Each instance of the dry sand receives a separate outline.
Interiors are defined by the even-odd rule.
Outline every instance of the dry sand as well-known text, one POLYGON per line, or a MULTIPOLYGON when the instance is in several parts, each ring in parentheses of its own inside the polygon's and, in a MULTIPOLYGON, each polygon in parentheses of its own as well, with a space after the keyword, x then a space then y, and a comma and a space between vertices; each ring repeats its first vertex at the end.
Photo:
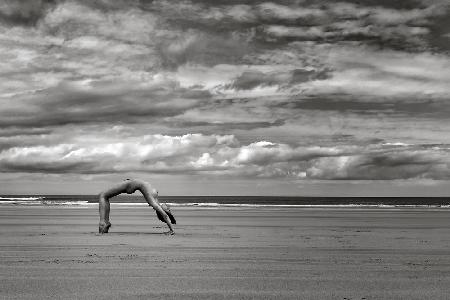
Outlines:
POLYGON ((0 207, 0 299, 281 299, 450 299, 450 209, 409 209, 405 210, 369 209, 202 209, 173 208, 178 223, 175 237, 161 234, 166 229, 156 218, 152 210, 146 207, 112 207, 112 227, 110 233, 102 236, 97 234, 97 206, 86 208, 54 207, 0 207))

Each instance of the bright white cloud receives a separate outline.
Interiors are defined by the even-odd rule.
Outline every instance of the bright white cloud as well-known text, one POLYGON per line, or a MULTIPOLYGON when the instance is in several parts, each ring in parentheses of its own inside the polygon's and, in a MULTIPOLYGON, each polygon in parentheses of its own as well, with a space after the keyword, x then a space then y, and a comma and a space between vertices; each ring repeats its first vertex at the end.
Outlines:
POLYGON ((366 180, 424 178, 446 178, 450 176, 450 147, 428 147, 399 144, 371 144, 364 146, 306 147, 294 147, 286 144, 263 141, 243 145, 232 135, 214 135, 190 134, 181 136, 149 135, 140 138, 136 137, 123 138, 121 142, 112 142, 111 139, 98 140, 96 144, 81 140, 77 143, 46 146, 13 147, 0 152, 0 167, 10 172, 31 172, 91 174, 115 172, 180 173, 191 173, 223 175, 232 175, 248 177, 279 177, 303 179, 337 179, 366 180))

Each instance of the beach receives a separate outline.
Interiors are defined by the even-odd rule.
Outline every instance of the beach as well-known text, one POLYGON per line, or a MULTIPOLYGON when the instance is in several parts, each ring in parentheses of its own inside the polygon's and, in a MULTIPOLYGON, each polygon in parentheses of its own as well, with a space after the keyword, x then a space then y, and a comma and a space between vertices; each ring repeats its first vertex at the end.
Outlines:
POLYGON ((157 219, 153 211, 147 207, 111 206, 111 233, 98 235, 98 207, 94 205, 85 207, 43 206, 12 206, 0 206, 0 299, 447 299, 450 291, 450 209, 446 208, 275 208, 271 207, 241 208, 172 208, 177 221, 175 236, 162 234, 168 228, 157 219))

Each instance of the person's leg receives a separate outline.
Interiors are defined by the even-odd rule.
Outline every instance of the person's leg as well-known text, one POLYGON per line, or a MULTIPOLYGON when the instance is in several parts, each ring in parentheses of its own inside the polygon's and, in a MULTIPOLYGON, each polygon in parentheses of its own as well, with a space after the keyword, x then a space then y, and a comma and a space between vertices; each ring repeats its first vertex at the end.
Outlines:
POLYGON ((174 231, 170 220, 168 215, 166 213, 161 207, 160 205, 153 203, 151 203, 151 205, 155 210, 157 214, 159 219, 164 222, 167 224, 170 230, 169 232, 170 234, 174 234, 174 231), (162 220, 161 219, 162 217, 162 220))
POLYGON ((111 223, 109 222, 110 204, 109 200, 107 199, 102 195, 100 195, 99 200, 99 210, 100 216, 99 229, 99 233, 108 233, 109 228, 111 227, 111 223))
POLYGON ((165 211, 169 218, 172 224, 176 224, 176 220, 173 215, 169 207, 164 203, 160 203, 161 208, 165 211))

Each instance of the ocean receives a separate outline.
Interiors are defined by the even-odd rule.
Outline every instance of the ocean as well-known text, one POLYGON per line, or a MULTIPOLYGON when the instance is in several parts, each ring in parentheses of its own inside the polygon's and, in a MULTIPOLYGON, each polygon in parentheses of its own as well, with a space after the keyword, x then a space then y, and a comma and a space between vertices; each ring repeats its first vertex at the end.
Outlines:
MULTIPOLYGON (((326 207, 376 207, 380 208, 405 207, 439 207, 450 208, 450 197, 294 197, 272 196, 160 196, 158 201, 166 203, 171 206, 186 207, 203 207, 207 208, 222 207, 326 207)), ((98 200, 97 195, 0 195, 0 206, 71 206, 88 207, 98 204, 98 200)), ((148 205, 145 201, 142 196, 117 196, 111 199, 111 205, 134 206, 144 206, 148 205)))

